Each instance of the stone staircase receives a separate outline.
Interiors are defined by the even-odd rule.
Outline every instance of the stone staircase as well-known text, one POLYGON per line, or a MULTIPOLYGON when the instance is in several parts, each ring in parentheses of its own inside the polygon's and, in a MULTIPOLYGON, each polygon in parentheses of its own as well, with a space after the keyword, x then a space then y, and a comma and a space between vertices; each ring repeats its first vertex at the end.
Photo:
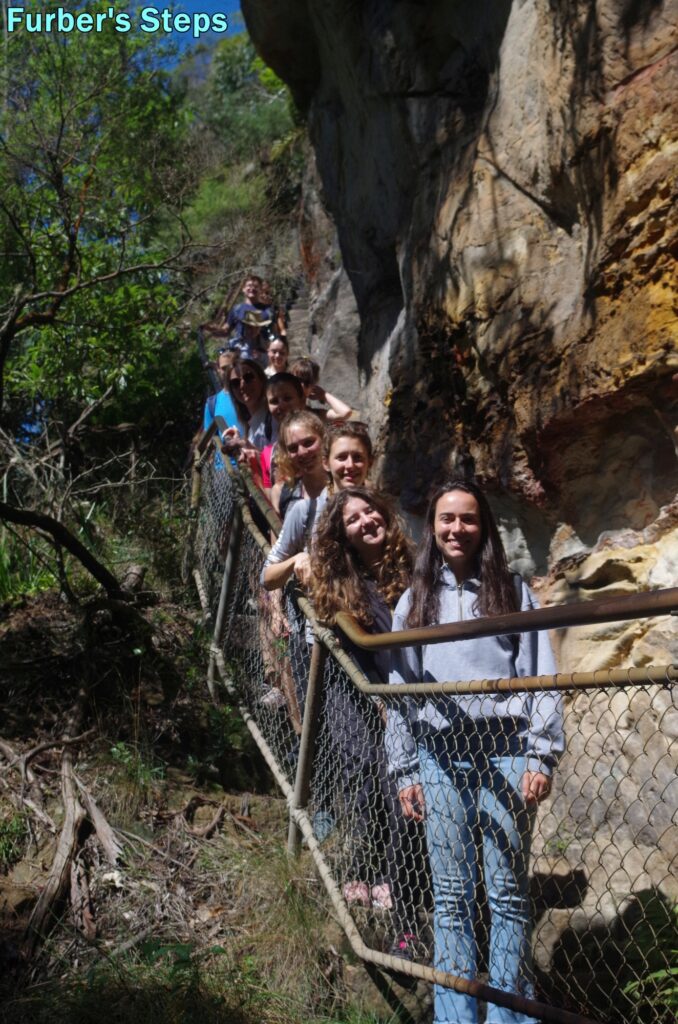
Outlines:
POLYGON ((298 295, 294 300, 289 310, 289 320, 287 332, 291 360, 305 356, 309 354, 310 325, 311 321, 310 312, 310 299, 308 288, 304 283, 298 295))

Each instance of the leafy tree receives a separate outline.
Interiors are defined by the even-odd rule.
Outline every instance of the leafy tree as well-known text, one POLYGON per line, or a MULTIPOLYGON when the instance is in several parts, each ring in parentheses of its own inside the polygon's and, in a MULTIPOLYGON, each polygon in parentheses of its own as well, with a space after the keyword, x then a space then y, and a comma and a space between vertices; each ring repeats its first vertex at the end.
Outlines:
MULTIPOLYGON (((101 32, 67 34, 14 32, 0 51, 0 249, 0 400, 6 388, 12 396, 36 394, 73 407, 95 400, 113 384, 123 386, 158 355, 177 313, 177 284, 172 271, 187 245, 185 233, 172 253, 155 241, 159 214, 179 219, 182 204, 193 183, 184 149, 187 121, 153 35, 117 34, 109 19, 101 32)), ((91 13, 110 9, 108 1, 83 4, 91 13)), ((46 12, 57 3, 32 3, 26 9, 46 12)))
MULTIPOLYGON (((182 305, 183 272, 189 268, 191 243, 180 216, 196 182, 187 142, 190 118, 172 81, 162 46, 151 34, 120 34, 109 17, 100 32, 30 33, 22 30, 5 35, 0 51, 0 405, 0 454, 6 461, 0 519, 51 536, 58 554, 62 547, 87 564, 66 525, 78 526, 77 478, 89 498, 97 484, 96 465, 85 465, 80 444, 84 429, 95 421, 118 425, 121 419, 163 422, 173 400, 177 410, 191 392, 185 385, 192 370, 180 348, 177 327, 182 305), (32 402, 47 416, 49 435, 22 448, 20 427, 32 402), (157 228, 171 219, 177 226, 168 245, 157 228)), ((92 0, 77 6, 93 14, 128 8, 122 0, 92 0)), ((138 433, 115 434, 136 460, 138 433)), ((25 10, 45 15, 59 4, 30 0, 25 10)), ((123 473, 121 458, 107 472, 123 473)), ((113 579, 99 566, 99 580, 113 579)))
POLYGON ((286 136, 293 129, 295 116, 292 100, 286 86, 257 55, 248 36, 243 33, 221 40, 215 49, 208 84, 209 107, 205 112, 205 120, 224 145, 227 159, 252 159, 263 148, 286 136))

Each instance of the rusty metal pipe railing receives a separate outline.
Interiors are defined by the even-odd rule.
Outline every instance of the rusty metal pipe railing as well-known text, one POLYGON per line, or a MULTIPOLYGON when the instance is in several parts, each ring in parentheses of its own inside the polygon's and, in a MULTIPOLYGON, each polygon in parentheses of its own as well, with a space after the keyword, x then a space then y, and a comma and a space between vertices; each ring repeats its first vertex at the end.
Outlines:
POLYGON ((532 1016, 552 1024, 601 1024, 592 1019, 497 989, 474 980, 462 978, 421 964, 383 953, 366 945, 360 934, 342 897, 313 832, 312 824, 304 810, 298 809, 292 812, 302 832, 341 925, 356 956, 387 971, 447 987, 459 992, 532 1016))
POLYGON ((273 508, 266 499, 261 490, 253 480, 249 467, 245 466, 239 466, 240 472, 246 488, 250 496, 254 501, 270 527, 276 535, 279 533, 282 525, 281 520, 273 508))
MULTIPOLYGON (((216 618, 212 642, 213 646, 220 649, 223 633, 226 610, 232 593, 235 568, 238 559, 243 525, 243 519, 240 506, 236 504, 232 521, 216 618)), ((212 654, 209 661, 207 680, 208 690, 212 699, 216 701, 215 678, 215 659, 212 654)))
MULTIPOLYGON (((262 753, 285 797, 296 825, 303 835, 338 919, 356 956, 363 960, 389 972, 444 986, 454 990, 537 1018, 550 1024, 601 1024, 592 1019, 497 989, 474 980, 464 979, 422 964, 385 954, 366 945, 344 901, 313 832, 312 823, 303 807, 294 807, 295 795, 288 781, 278 766, 276 759, 267 742, 247 708, 243 705, 240 710, 246 725, 262 753)), ((223 665, 218 666, 223 673, 223 665)))
MULTIPOLYGON (((297 769, 292 807, 292 812, 307 807, 310 790, 311 771, 316 748, 316 742, 320 719, 322 692, 327 651, 322 643, 316 642, 313 647, 309 672, 297 769)), ((301 833, 294 815, 291 813, 288 837, 288 854, 293 857, 300 855, 301 833)))
MULTIPOLYGON (((242 712, 248 727, 286 797, 295 829, 303 834, 337 915, 355 954, 366 962, 388 971, 439 984, 455 990, 555 1024, 597 1024, 588 1018, 492 988, 477 981, 460 978, 421 964, 384 954, 367 946, 361 937, 313 834, 312 824, 304 807, 301 772, 296 776, 300 792, 296 795, 247 709, 243 707, 242 712)), ((359 689, 368 694, 397 699, 405 695, 451 694, 553 689, 582 689, 620 685, 675 682, 678 678, 678 666, 608 670, 521 679, 483 680, 403 685, 371 684, 346 652, 340 646, 335 632, 318 623, 311 603, 303 597, 298 602, 322 644, 315 644, 317 661, 326 646, 359 689)), ((635 598, 633 610, 621 608, 630 614, 620 615, 620 601, 629 604, 629 598, 582 604, 456 624, 459 635, 465 627, 467 636, 519 632, 534 629, 589 623, 592 608, 605 616, 593 620, 600 622, 637 617, 641 614, 664 614, 678 607, 677 589, 639 596, 650 601, 642 613, 635 598), (561 617, 559 622, 538 623, 533 617, 542 614, 561 617), (486 630, 468 630, 479 621, 486 630)), ((429 629, 374 636, 360 631, 361 647, 382 647, 451 639, 447 635, 431 640, 429 629)), ((244 525, 265 554, 271 548, 255 522, 247 502, 241 498, 239 502, 244 525)), ((273 529, 267 506, 263 507, 250 477, 239 489, 244 499, 244 489, 251 494, 273 529)), ((235 482, 246 475, 235 472, 229 464, 228 468, 235 482)), ((342 620, 342 628, 356 644, 356 638, 342 620)), ((225 666, 219 657, 216 665, 223 676, 225 666)), ((431 627, 442 632, 450 627, 431 627)))
POLYGON ((565 628, 581 625, 591 625, 674 613, 678 608, 678 587, 637 594, 537 609, 533 610, 386 633, 372 634, 364 630, 350 614, 342 612, 337 614, 336 623, 356 645, 366 650, 410 646, 542 630, 565 628))
MULTIPOLYGON (((314 633, 344 670, 357 688, 366 695, 396 700, 406 696, 464 695, 509 692, 539 692, 545 690, 584 690, 678 682, 678 666, 674 665, 619 669, 605 669, 567 674, 561 673, 540 676, 462 681, 417 682, 395 686, 370 682, 351 657, 340 645, 336 633, 331 629, 319 623, 309 599, 299 596, 298 601, 300 608, 310 623, 314 633)), ((242 511, 248 528, 264 553, 268 553, 270 546, 254 523, 246 506, 242 511)), ((390 637, 397 634, 382 634, 390 637)))
POLYGON ((672 683, 678 681, 678 665, 653 666, 613 669, 602 669, 589 672, 560 673, 540 676, 462 681, 418 682, 396 685, 370 682, 348 653, 342 649, 333 631, 318 624, 313 615, 312 606, 304 599, 300 599, 299 605, 312 621, 314 632, 327 647, 332 656, 341 666, 358 689, 365 694, 397 701, 404 696, 415 696, 421 698, 439 695, 464 695, 507 692, 514 693, 550 690, 584 690, 672 683))
POLYGON ((244 523, 255 541, 261 549, 264 554, 268 554, 271 547, 269 543, 255 523, 250 510, 244 502, 240 508, 244 523))
MULTIPOLYGON (((355 686, 364 694, 397 700, 404 696, 464 695, 509 692, 537 692, 545 690, 584 690, 678 682, 678 666, 647 666, 643 668, 610 669, 530 677, 461 681, 421 682, 393 685, 370 682, 351 657, 341 647, 335 632, 317 620, 313 606, 308 599, 300 596, 298 601, 315 634, 345 671, 355 686)), ((396 633, 370 634, 363 630, 352 616, 340 612, 336 622, 352 641, 364 648, 390 646, 375 641, 433 630, 458 628, 459 632, 478 624, 514 621, 505 632, 530 631, 524 626, 517 631, 515 620, 539 614, 590 610, 591 606, 604 603, 608 607, 615 601, 614 614, 619 613, 616 602, 650 598, 650 607, 664 606, 648 614, 666 614, 678 606, 678 588, 674 588, 600 602, 589 602, 500 616, 396 633)), ((271 547, 254 522, 248 509, 244 506, 243 513, 247 527, 264 553, 268 553, 271 547)), ((250 476, 245 482, 251 494, 257 489, 250 476)), ((615 621, 615 619, 601 619, 597 621, 615 621)))
POLYGON ((202 435, 196 446, 196 452, 202 457, 209 449, 210 444, 217 431, 227 430, 227 425, 221 416, 216 416, 208 429, 202 435))

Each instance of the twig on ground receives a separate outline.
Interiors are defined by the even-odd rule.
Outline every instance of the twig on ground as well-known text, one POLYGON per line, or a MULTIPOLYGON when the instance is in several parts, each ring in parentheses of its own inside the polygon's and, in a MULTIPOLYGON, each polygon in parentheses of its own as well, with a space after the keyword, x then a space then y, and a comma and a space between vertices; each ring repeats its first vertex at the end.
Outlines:
POLYGON ((116 837, 113 829, 103 814, 92 796, 76 774, 75 781, 81 794, 83 802, 96 832, 98 838, 104 850, 107 859, 113 867, 117 866, 123 855, 123 847, 116 837))
POLYGON ((225 805, 220 805, 209 823, 202 827, 193 828, 187 825, 187 830, 191 836, 198 838, 209 838, 222 822, 226 812, 225 805))
MULTIPOLYGON (((71 863, 78 847, 80 827, 85 817, 85 811, 77 798, 72 747, 66 744, 62 753, 62 791, 64 807, 64 819, 53 862, 45 885, 31 914, 25 934, 24 945, 26 954, 30 956, 43 936, 54 905, 64 893, 69 879, 71 863)), ((70 712, 63 739, 68 740, 79 734, 84 719, 89 690, 83 685, 70 712)))
POLYGON ((192 865, 177 860, 150 842, 135 834, 122 829, 115 829, 120 835, 133 842, 137 842, 149 849, 169 862, 174 864, 182 870, 184 870, 192 865))
POLYGON ((6 771, 11 768, 20 767, 22 778, 26 781, 30 782, 35 781, 35 777, 31 771, 29 778, 28 766, 30 761, 34 759, 37 755, 47 750, 78 744, 93 734, 96 730, 93 728, 76 737, 55 739, 41 743, 22 755, 15 754, 13 760, 11 761, 0 770, 6 771))

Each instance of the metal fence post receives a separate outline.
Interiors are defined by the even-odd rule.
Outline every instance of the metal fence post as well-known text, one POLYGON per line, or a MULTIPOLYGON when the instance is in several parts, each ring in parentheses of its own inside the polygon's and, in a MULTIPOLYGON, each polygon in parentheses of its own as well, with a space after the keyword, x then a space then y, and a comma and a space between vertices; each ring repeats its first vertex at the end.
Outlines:
POLYGON ((216 661, 215 650, 220 648, 223 632, 225 615, 235 576, 235 569, 239 554, 243 522, 240 505, 236 503, 232 521, 230 534, 214 631, 210 653, 207 681, 208 690, 211 698, 216 701, 215 676, 216 661))
POLYGON ((305 808, 309 797, 312 766, 315 752, 320 713, 324 669, 327 656, 327 648, 316 637, 312 650, 299 753, 299 757, 292 803, 290 810, 290 819, 288 835, 288 855, 296 858, 300 855, 302 833, 294 818, 294 811, 305 808))

